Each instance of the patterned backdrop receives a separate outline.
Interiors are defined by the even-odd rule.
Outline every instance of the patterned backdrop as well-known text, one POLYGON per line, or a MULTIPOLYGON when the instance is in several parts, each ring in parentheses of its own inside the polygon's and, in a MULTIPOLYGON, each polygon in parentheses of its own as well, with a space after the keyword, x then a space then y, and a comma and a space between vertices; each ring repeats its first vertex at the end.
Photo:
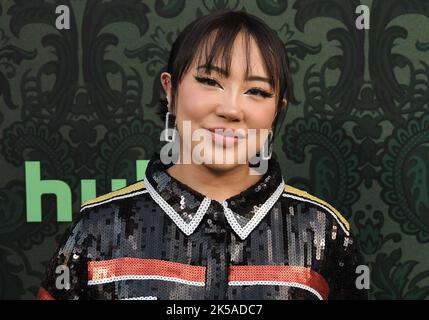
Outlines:
POLYGON ((157 115, 158 100, 164 96, 158 79, 162 69, 166 65, 170 47, 180 30, 197 17, 222 9, 244 10, 261 18, 277 31, 289 53, 294 83, 294 94, 281 133, 275 144, 275 154, 280 161, 287 183, 310 192, 336 206, 350 221, 371 274, 370 296, 374 299, 429 299, 429 0, 265 0, 249 1, 239 0, 165 1, 123 0, 98 1, 94 0, 0 0, 0 299, 33 299, 47 264, 69 222, 59 222, 56 198, 50 194, 42 197, 42 216, 40 222, 27 222, 27 215, 26 182, 26 162, 35 161, 40 164, 40 180, 60 180, 71 189, 73 218, 77 217, 81 200, 82 179, 96 179, 97 195, 111 191, 111 179, 125 179, 129 185, 137 180, 136 160, 148 159, 159 147, 159 135, 163 125, 157 115), (70 9, 70 30, 55 29, 55 7, 65 3, 70 9), (370 7, 370 30, 359 30, 356 26, 356 7, 361 4, 370 7))

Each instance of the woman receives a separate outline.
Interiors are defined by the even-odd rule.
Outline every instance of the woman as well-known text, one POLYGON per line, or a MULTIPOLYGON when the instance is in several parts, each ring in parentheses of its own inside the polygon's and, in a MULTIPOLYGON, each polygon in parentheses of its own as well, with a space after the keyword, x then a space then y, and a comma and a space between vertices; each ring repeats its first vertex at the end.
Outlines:
POLYGON ((291 93, 290 75, 284 46, 274 31, 257 18, 243 12, 225 12, 205 16, 190 24, 179 36, 172 48, 166 72, 161 73, 161 82, 167 97, 165 138, 178 153, 172 164, 171 152, 163 152, 149 163, 144 180, 84 203, 81 209, 81 215, 52 259, 39 293, 39 299, 347 299, 362 298, 366 295, 355 287, 355 269, 358 264, 355 245, 351 237, 349 224, 331 205, 305 192, 284 184, 278 163, 271 157, 272 142, 291 93), (266 170, 255 169, 255 159, 267 163, 266 170), (189 136, 197 133, 204 139, 196 141, 189 136))

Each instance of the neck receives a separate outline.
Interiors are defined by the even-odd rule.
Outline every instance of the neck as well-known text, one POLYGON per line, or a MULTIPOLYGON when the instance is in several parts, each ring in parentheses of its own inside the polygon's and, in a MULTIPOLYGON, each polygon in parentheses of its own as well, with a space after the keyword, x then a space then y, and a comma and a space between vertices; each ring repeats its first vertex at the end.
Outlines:
POLYGON ((240 193, 260 180, 261 176, 259 175, 249 175, 249 166, 245 164, 237 166, 229 170, 218 170, 210 168, 202 164, 175 164, 166 171, 176 179, 202 194, 210 198, 221 202, 231 197, 240 193))

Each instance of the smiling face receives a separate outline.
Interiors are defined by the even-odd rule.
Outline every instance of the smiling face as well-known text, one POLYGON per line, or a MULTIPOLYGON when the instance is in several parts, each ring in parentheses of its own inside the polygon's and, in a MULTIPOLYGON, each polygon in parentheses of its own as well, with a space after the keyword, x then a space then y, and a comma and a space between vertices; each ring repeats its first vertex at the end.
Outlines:
MULTIPOLYGON (((276 104, 278 96, 269 82, 268 77, 260 51, 253 39, 249 42, 250 48, 249 75, 246 79, 245 41, 240 32, 234 42, 232 49, 232 56, 229 76, 227 77, 219 61, 214 61, 213 65, 197 64, 197 58, 184 75, 178 86, 175 111, 177 127, 181 141, 181 152, 192 152, 198 144, 204 141, 207 147, 211 147, 212 153, 199 153, 200 157, 199 161, 212 169, 221 170, 231 169, 242 163, 248 163, 248 143, 255 143, 253 155, 260 149, 260 140, 264 141, 276 115, 277 108, 276 104), (189 137, 185 139, 185 122, 189 123, 191 132, 206 132, 205 139, 198 141, 190 141, 189 137), (215 154, 222 154, 224 164, 215 164, 215 154), (261 130, 265 128, 264 137, 260 138, 261 130)), ((161 81, 167 94, 167 99, 171 102, 171 88, 166 81, 170 78, 170 73, 162 73, 161 81)))

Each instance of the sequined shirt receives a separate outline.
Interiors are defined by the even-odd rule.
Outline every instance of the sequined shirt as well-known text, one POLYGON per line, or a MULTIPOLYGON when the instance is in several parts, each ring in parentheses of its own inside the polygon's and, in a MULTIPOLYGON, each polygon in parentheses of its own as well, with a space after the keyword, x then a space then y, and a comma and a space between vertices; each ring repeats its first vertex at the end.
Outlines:
POLYGON ((254 185, 221 203, 211 199, 177 180, 168 174, 167 167, 154 157, 149 163, 144 180, 86 202, 81 206, 81 215, 72 224, 50 262, 38 294, 39 299, 258 299, 361 299, 366 297, 366 292, 355 287, 356 268, 359 263, 356 245, 351 234, 350 225, 342 215, 330 204, 306 192, 285 184, 278 164, 274 159, 270 160, 267 173, 254 185))

